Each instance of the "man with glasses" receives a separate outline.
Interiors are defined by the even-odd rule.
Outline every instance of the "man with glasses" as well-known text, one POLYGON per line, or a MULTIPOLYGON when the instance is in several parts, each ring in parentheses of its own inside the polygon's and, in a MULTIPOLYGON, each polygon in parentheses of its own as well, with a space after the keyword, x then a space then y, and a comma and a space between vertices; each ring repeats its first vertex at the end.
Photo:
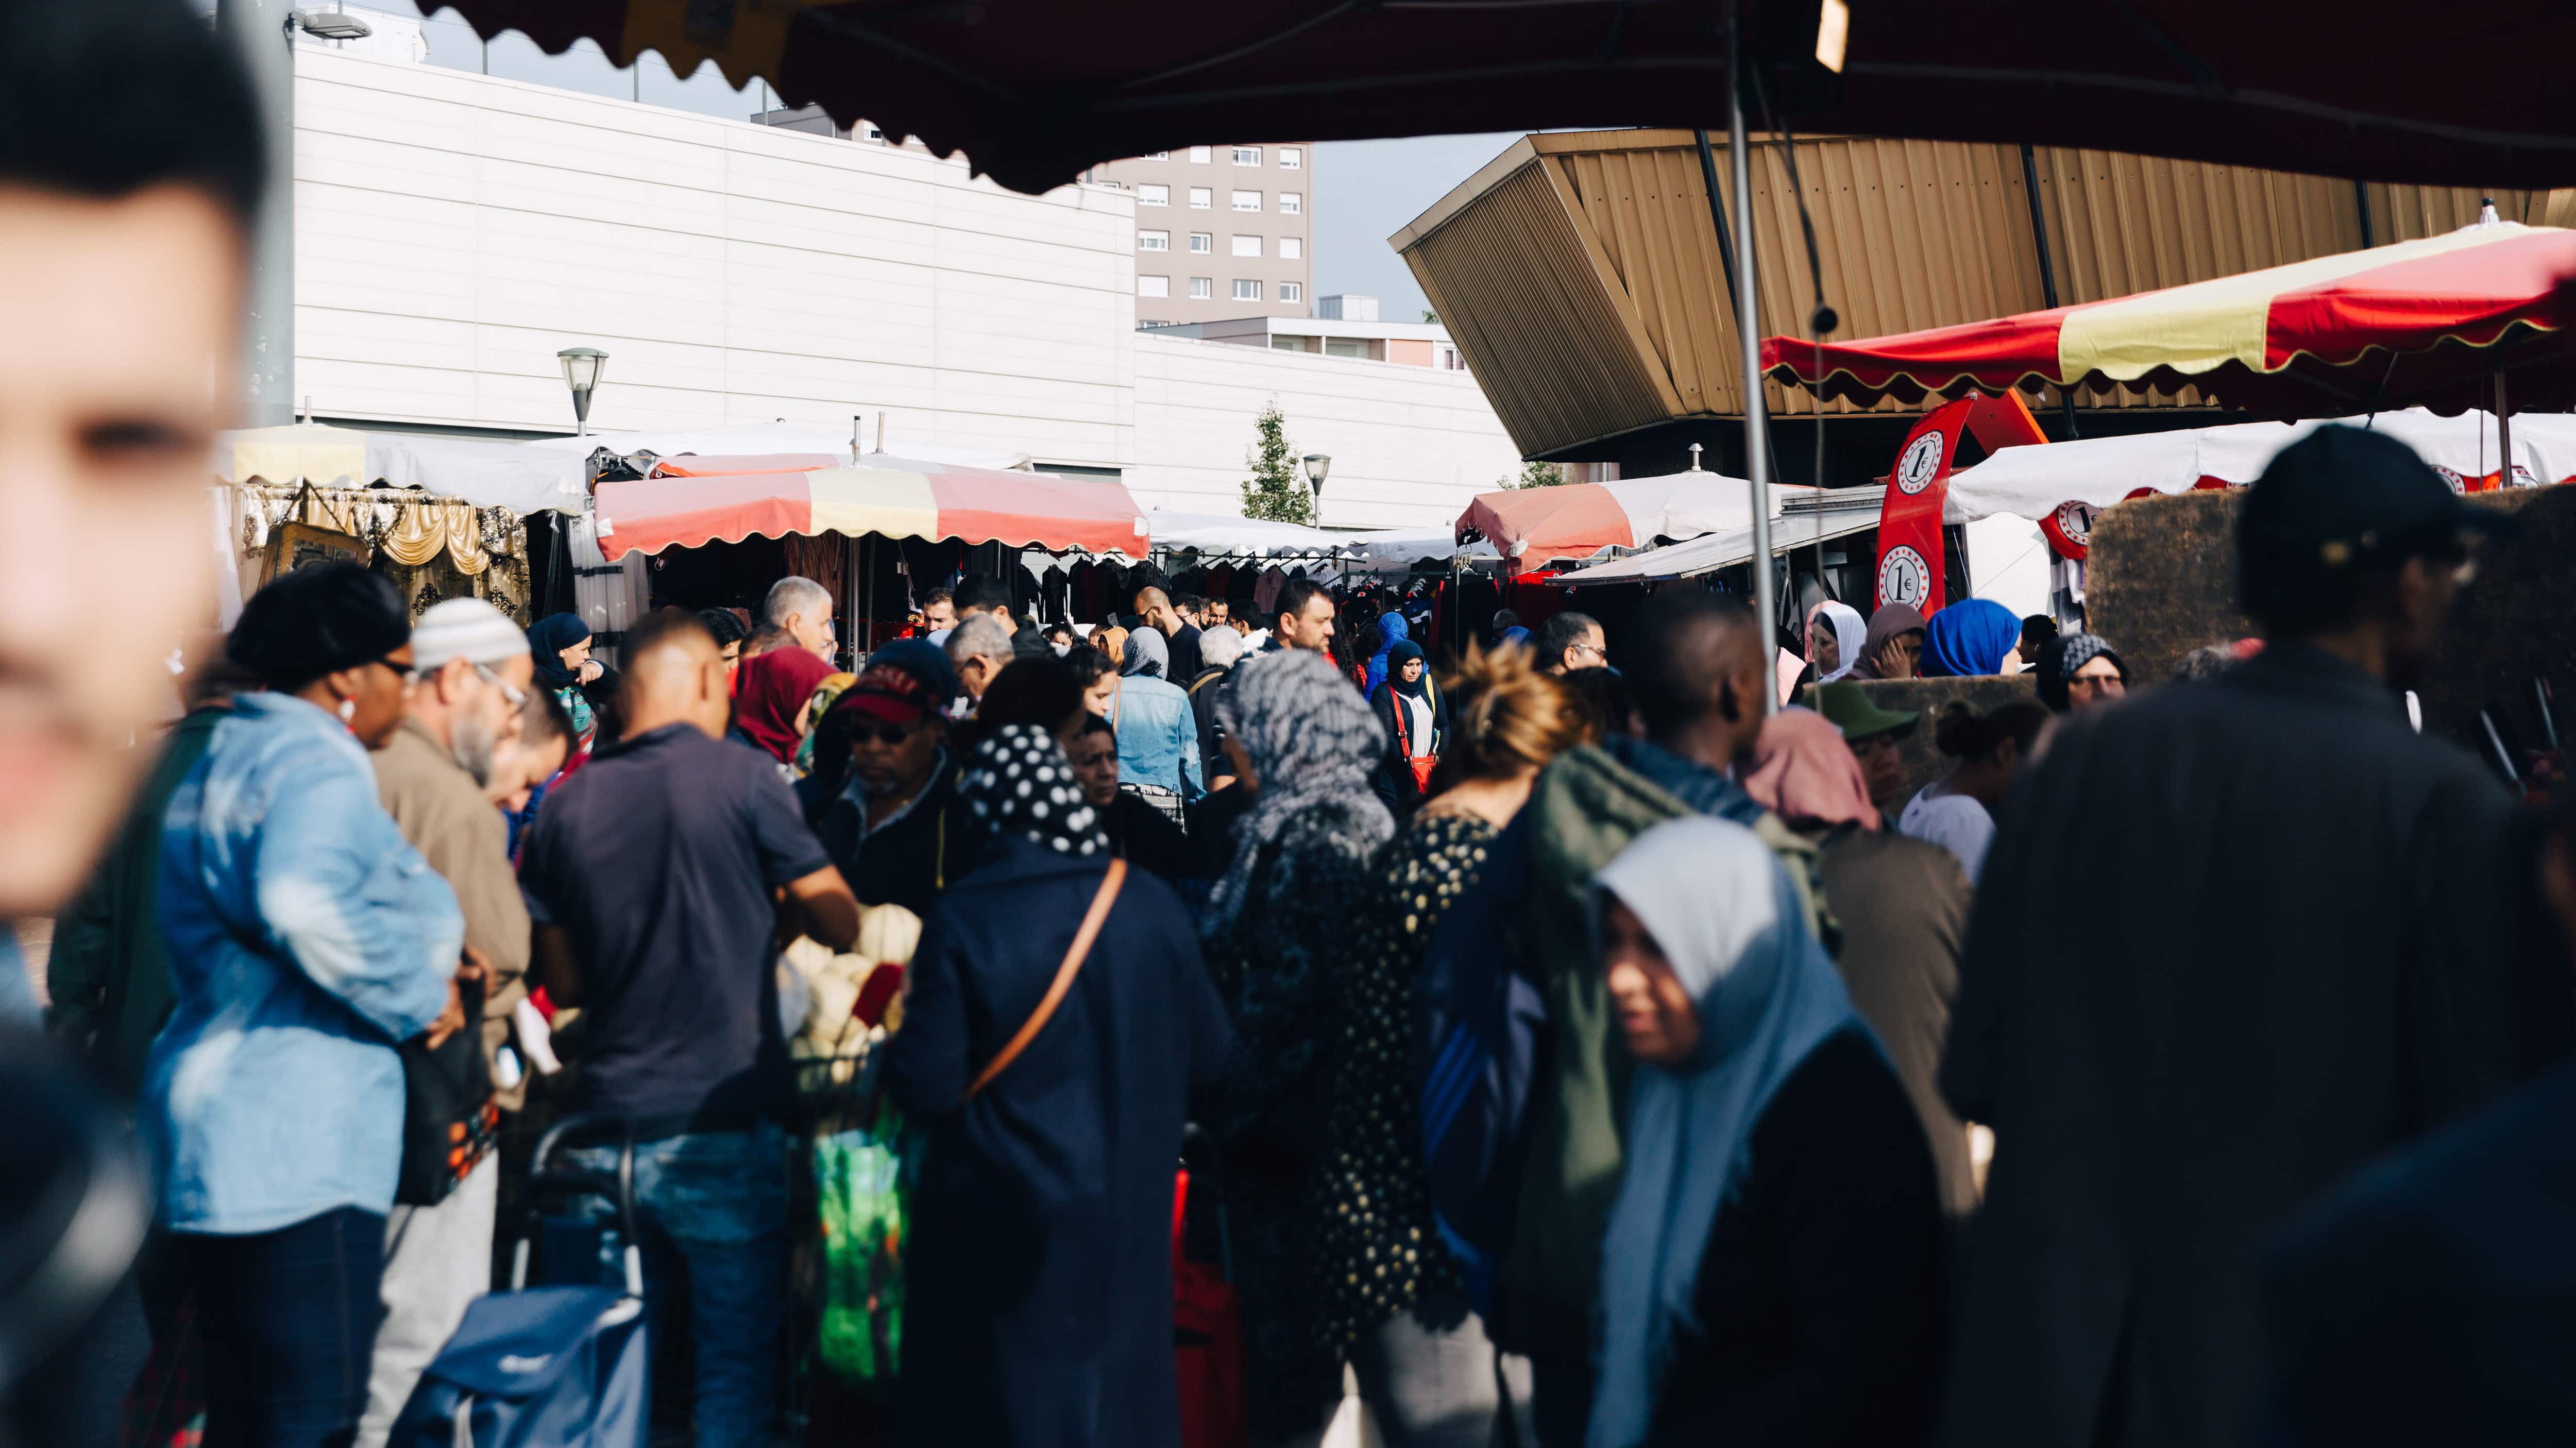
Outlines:
POLYGON ((1560 676, 1574 671, 1607 665, 1606 640, 1602 627, 1596 619, 1580 612, 1568 611, 1555 615, 1543 623, 1538 633, 1535 654, 1540 672, 1560 676))
POLYGON ((971 867, 976 848, 974 822, 954 793, 958 768, 949 750, 941 705, 963 689, 945 653, 924 641, 902 640, 876 650, 867 669, 817 726, 814 773, 800 783, 817 835, 863 905, 894 903, 925 917, 945 885, 971 867))
MULTIPOLYGON (((453 889, 464 916, 466 945, 486 971, 480 1030, 500 1108, 516 1111, 524 1100, 523 1074, 508 1046, 511 1011, 524 996, 531 927, 508 851, 506 821, 486 797, 497 752, 516 735, 535 669, 526 635, 489 602, 461 597, 427 609, 413 633, 410 699, 399 723, 372 754, 380 799, 406 839, 453 889)), ((385 1317, 378 1331, 358 1448, 379 1448, 422 1371, 489 1283, 499 1167, 488 1135, 474 1133, 465 1144, 460 1178, 443 1202, 395 1206, 387 1219, 382 1289, 385 1317)))

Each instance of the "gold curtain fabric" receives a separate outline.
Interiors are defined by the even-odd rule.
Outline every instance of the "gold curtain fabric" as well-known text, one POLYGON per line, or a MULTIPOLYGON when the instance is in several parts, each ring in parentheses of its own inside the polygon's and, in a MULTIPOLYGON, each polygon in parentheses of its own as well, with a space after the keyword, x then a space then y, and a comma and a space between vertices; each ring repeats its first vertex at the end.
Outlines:
POLYGON ((524 626, 531 621, 525 521, 502 507, 478 509, 463 500, 423 495, 409 490, 304 487, 253 484, 243 486, 240 546, 245 557, 261 553, 272 529, 292 520, 360 537, 371 547, 371 567, 394 581, 414 619, 438 602, 460 597, 483 598, 524 626))

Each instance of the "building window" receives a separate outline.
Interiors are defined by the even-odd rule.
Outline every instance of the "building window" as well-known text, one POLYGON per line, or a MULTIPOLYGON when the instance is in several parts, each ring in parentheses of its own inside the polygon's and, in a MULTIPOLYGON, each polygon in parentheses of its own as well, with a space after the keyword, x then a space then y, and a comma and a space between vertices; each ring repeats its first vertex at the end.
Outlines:
POLYGON ((1262 298, 1262 289, 1259 280, 1237 279, 1232 282, 1232 300, 1259 302, 1262 298))
POLYGON ((1138 250, 1150 252, 1169 252, 1170 235, 1168 231, 1156 230, 1139 230, 1138 235, 1138 250))
POLYGON ((1302 284, 1295 282, 1282 282, 1278 288, 1278 300, 1283 303, 1302 303, 1302 284))
POLYGON ((1188 202, 1190 209, 1212 209, 1212 189, 1205 187, 1191 187, 1188 194, 1188 202))
POLYGON ((1144 206, 1167 207, 1169 203, 1169 186, 1162 184, 1141 184, 1138 189, 1139 204, 1144 206))
POLYGON ((1189 161, 1194 164, 1209 164, 1212 159, 1212 147, 1202 145, 1189 148, 1189 161))
POLYGON ((1258 235, 1235 234, 1231 239, 1231 255, 1239 257, 1259 257, 1263 255, 1263 238, 1258 235))
POLYGON ((1262 163, 1261 148, 1238 146, 1232 148, 1231 159, 1233 165, 1240 167, 1259 167, 1262 163))
POLYGON ((1166 150, 1146 154, 1142 159, 1161 161, 1167 161, 1170 157, 1170 152, 1166 150))
POLYGON ((1233 190, 1231 194, 1231 210, 1240 213, 1259 213, 1262 209, 1262 192, 1255 190, 1233 190))
POLYGON ((887 139, 884 131, 872 122, 861 122, 862 132, 865 140, 876 143, 883 144, 887 139))
POLYGON ((1367 339, 1341 338, 1325 338, 1325 352, 1329 356, 1367 360, 1370 356, 1371 344, 1367 339))
POLYGON ((1212 233, 1189 233, 1189 251, 1194 254, 1213 254, 1212 233))
POLYGON ((1465 370, 1465 364, 1463 359, 1455 348, 1443 348, 1441 354, 1443 368, 1449 370, 1465 370))
POLYGON ((1284 192, 1279 195, 1278 211, 1284 215, 1296 215, 1302 213, 1302 193, 1284 192))
POLYGON ((1137 280, 1137 296, 1144 298, 1169 298, 1169 277, 1162 275, 1138 275, 1137 280))
POLYGON ((1207 277, 1191 277, 1188 284, 1188 297, 1195 300, 1206 300, 1212 298, 1212 279, 1207 277))
POLYGON ((1307 345, 1308 339, 1296 336, 1274 335, 1271 339, 1272 349, 1302 352, 1311 350, 1307 345))
POLYGON ((1279 258, 1289 260, 1302 260, 1302 238, 1293 236, 1284 236, 1279 239, 1279 258))
POLYGON ((1281 169, 1297 170, 1302 168, 1302 149, 1292 147, 1284 147, 1280 149, 1278 163, 1281 169))

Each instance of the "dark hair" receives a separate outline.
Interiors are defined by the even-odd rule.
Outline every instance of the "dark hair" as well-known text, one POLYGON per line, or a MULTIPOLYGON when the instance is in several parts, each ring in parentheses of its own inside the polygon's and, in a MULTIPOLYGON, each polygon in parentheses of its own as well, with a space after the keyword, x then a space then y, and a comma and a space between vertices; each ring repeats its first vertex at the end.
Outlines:
POLYGON ((631 663, 669 642, 693 636, 704 641, 712 648, 721 648, 709 623, 696 612, 676 607, 664 607, 652 610, 625 631, 621 646, 621 657, 631 663))
POLYGON ((749 630, 740 617, 730 609, 710 608, 697 611, 699 618, 706 624, 720 651, 726 646, 740 642, 748 637, 749 630))
POLYGON ((1204 608, 1206 601, 1201 595, 1190 593, 1183 593, 1173 599, 1176 609, 1194 611, 1204 608))
POLYGON ((1079 735, 1102 734, 1108 736, 1114 740, 1117 734, 1114 725, 1106 718, 1086 711, 1085 719, 1078 732, 1079 735))
MULTIPOLYGON (((256 215, 269 172, 257 93, 239 59, 208 23, 179 0, 74 0, 70 3, 0 3, 0 183, 101 200, 120 199, 164 183, 190 187, 212 198, 247 229, 256 215)), ((283 46, 290 42, 272 30, 261 43, 283 46)))
MULTIPOLYGON (((1061 662, 1068 666, 1082 689, 1086 690, 1102 676, 1119 673, 1122 661, 1110 657, 1095 644, 1071 650, 1061 662)), ((1095 629, 1094 639, 1099 635, 1095 629)))
POLYGON ((1508 609, 1499 609, 1492 616, 1489 628, 1491 632, 1498 634, 1510 628, 1519 626, 1519 618, 1515 611, 1508 609))
POLYGON ((276 690, 294 692, 333 672, 361 667, 403 647, 411 635, 411 621, 392 582, 354 563, 341 561, 309 565, 280 575, 250 597, 227 638, 224 650, 235 663, 276 690))
POLYGON ((2006 739, 2015 742, 2026 756, 2051 714, 2050 710, 2035 700, 2011 700, 1982 713, 1966 700, 1953 700, 1940 708, 1934 725, 1934 744, 1944 754, 1974 763, 1992 759, 2006 739))
POLYGON ((1538 667, 1562 666, 1565 652, 1599 624, 1593 617, 1579 612, 1567 611, 1551 617, 1542 624, 1536 636, 1534 664, 1538 667))
POLYGON ((1606 667, 1595 666, 1570 671, 1560 676, 1561 682, 1572 692, 1578 705, 1584 711, 1594 739, 1628 735, 1636 712, 1635 699, 1624 675, 1606 667))
POLYGON ((924 595, 920 603, 924 609, 941 602, 955 603, 955 594, 948 588, 934 588, 924 595))
POLYGON ((1011 661, 993 677, 974 713, 979 728, 987 731, 1013 724, 1034 725, 1054 734, 1083 709, 1084 682, 1067 662, 1051 655, 1011 661))
POLYGON ((974 575, 962 580, 955 592, 953 602, 958 613, 987 612, 996 609, 1010 610, 1012 600, 1009 588, 1001 580, 981 575, 974 575))
POLYGON ((522 740, 533 743, 541 743, 553 739, 561 739, 569 747, 574 737, 574 728, 568 712, 555 691, 543 688, 530 690, 522 707, 522 740))
POLYGON ((2020 638, 2022 643, 2030 644, 2035 641, 2042 645, 2058 636, 2059 627, 2053 616, 2036 614, 2023 618, 2020 638))
POLYGON ((1274 619, 1293 616, 1302 617, 1309 602, 1319 596, 1329 597, 1321 586, 1308 579, 1291 578, 1287 580, 1277 595, 1272 613, 1274 619))
MULTIPOLYGON (((1716 710, 1728 660, 1727 639, 1738 631, 1751 631, 1758 642, 1762 632, 1750 606, 1739 597, 1684 587, 1656 594, 1635 614, 1625 649, 1631 656, 1629 676, 1639 713, 1651 738, 1662 739, 1716 710)), ((1759 697, 1737 701, 1737 709, 1761 709, 1759 697)))
POLYGON ((1060 638, 1068 642, 1078 641, 1078 634, 1069 622, 1060 620, 1046 626, 1043 631, 1043 635, 1050 639, 1060 638))

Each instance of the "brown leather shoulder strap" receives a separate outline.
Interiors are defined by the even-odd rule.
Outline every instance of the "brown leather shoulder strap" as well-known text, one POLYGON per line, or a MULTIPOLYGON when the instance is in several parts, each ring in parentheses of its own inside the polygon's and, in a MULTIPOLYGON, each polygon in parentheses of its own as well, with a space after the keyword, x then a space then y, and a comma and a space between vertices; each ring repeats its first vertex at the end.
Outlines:
POLYGON ((1106 874, 1046 994, 1012 1038, 982 1070, 965 1093, 970 1100, 1014 1062, 1054 1014, 1080 970, 1122 886, 1128 867, 1124 859, 1111 859, 1106 874))

